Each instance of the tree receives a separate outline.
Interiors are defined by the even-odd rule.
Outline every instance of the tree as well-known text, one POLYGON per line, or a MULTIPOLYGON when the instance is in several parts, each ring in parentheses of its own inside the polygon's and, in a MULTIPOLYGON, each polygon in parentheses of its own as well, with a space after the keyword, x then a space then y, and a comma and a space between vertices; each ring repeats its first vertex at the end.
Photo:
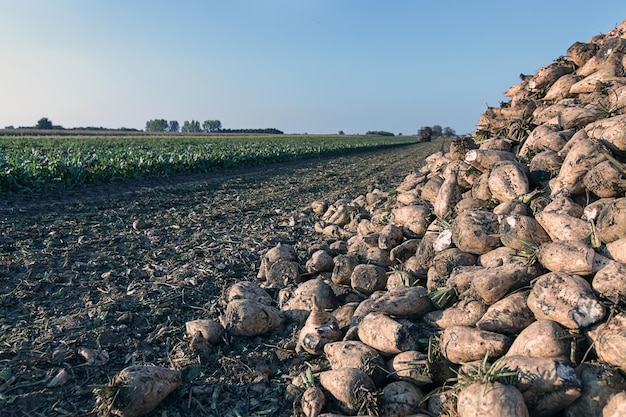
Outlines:
POLYGON ((43 118, 39 119, 35 127, 37 129, 53 129, 53 123, 46 117, 41 117, 43 118))
POLYGON ((435 125, 431 127, 432 131, 432 135, 435 137, 443 136, 442 135, 442 127, 439 125, 435 125))
POLYGON ((195 120, 190 121, 184 121, 181 131, 185 133, 194 133, 203 131, 201 129, 200 122, 195 120))
POLYGON ((449 127, 445 127, 443 130, 443 135, 446 137, 451 137, 456 135, 455 130, 449 127))
POLYGON ((179 122, 175 120, 171 120, 168 124, 168 131, 171 132, 178 132, 180 128, 179 122))
POLYGON ((344 132, 345 131, 341 130, 337 133, 340 135, 344 135, 344 132))
POLYGON ((202 126, 204 131, 207 132, 216 132, 221 130, 222 126, 221 122, 218 120, 207 120, 203 122, 202 126))
POLYGON ((166 132, 168 129, 168 122, 164 119, 153 119, 146 122, 146 129, 145 127, 146 132, 166 132))

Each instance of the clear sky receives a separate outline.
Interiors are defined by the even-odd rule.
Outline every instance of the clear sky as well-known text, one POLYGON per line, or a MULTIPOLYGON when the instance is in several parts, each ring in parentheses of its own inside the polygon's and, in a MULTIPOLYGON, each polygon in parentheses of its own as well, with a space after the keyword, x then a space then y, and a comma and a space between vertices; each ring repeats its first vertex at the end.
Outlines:
POLYGON ((498 106, 508 87, 519 82, 519 73, 530 74, 564 54, 571 44, 610 30, 626 18, 626 1, 571 1, 323 0, 0 0, 0 126, 32 126, 42 116, 63 127, 91 126, 144 128, 147 120, 157 118, 177 121, 219 119, 224 128, 276 128, 288 133, 363 133, 371 129, 414 135, 421 126, 446 125, 461 133, 471 133, 487 105, 498 106))

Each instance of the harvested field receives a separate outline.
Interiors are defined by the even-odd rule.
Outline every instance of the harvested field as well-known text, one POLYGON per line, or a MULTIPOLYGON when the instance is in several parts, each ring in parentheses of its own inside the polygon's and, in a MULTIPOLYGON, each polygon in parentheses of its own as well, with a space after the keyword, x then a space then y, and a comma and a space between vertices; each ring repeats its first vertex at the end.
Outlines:
POLYGON ((577 42, 562 56, 506 92, 511 101, 486 110, 472 136, 338 158, 231 173, 218 178, 188 177, 161 184, 135 183, 120 191, 104 187, 44 195, 14 196, 5 203, 4 269, 7 273, 3 328, 2 399, 12 412, 44 415, 49 411, 71 415, 97 414, 136 417, 157 408, 162 415, 302 416, 374 415, 387 417, 419 415, 450 417, 620 415, 625 406, 626 267, 623 263, 626 237, 626 146, 624 106, 609 106, 609 98, 625 95, 626 21, 606 34, 592 38, 585 49, 596 52, 576 59, 577 42), (139 391, 141 401, 128 400, 139 391))
POLYGON ((95 388, 105 385, 117 372, 132 364, 152 364, 183 371, 183 383, 152 415, 182 416, 297 415, 296 394, 288 392, 289 377, 306 368, 303 357, 295 356, 296 331, 292 326, 268 336, 226 339, 205 356, 191 350, 185 332, 186 321, 203 318, 217 319, 224 307, 219 301, 228 285, 241 280, 255 280, 260 262, 260 252, 281 242, 295 245, 303 265, 311 242, 320 241, 311 219, 298 214, 314 200, 333 200, 348 194, 357 195, 374 187, 393 189, 409 171, 422 165, 424 157, 442 148, 443 140, 430 143, 354 153, 344 156, 269 165, 265 167, 208 174, 34 193, 5 195, 0 202, 1 241, 0 248, 0 411, 7 416, 95 415, 95 388))

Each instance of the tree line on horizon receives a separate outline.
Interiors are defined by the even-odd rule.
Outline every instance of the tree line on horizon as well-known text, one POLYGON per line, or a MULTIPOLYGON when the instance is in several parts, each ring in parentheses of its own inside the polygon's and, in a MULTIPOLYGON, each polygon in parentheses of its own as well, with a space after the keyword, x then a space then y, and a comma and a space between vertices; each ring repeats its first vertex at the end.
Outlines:
POLYGON ((431 126, 424 126, 419 129, 418 134, 420 136, 423 134, 428 134, 430 128, 430 133, 433 137, 437 137, 442 136, 447 137, 456 136, 455 130, 447 126, 443 128, 439 125, 435 125, 431 126))
POLYGON ((177 120, 168 121, 164 119, 151 119, 146 122, 145 131, 148 132, 170 132, 174 133, 179 131, 185 133, 208 132, 216 132, 222 129, 222 123, 218 120, 205 120, 201 125, 200 121, 194 120, 188 121, 184 121, 182 126, 182 128, 177 120))
POLYGON ((43 117, 38 120, 36 124, 32 126, 20 126, 16 128, 12 125, 5 126, 4 130, 25 129, 48 130, 56 130, 97 131, 110 131, 133 132, 140 132, 141 130, 134 128, 120 127, 122 128, 109 128, 100 126, 100 127, 91 126, 85 127, 78 127, 66 128, 60 125, 55 125, 48 117, 43 117))
MULTIPOLYGON (((424 140, 430 140, 431 137, 449 137, 456 136, 455 130, 449 127, 442 128, 440 125, 435 125, 433 126, 421 126, 417 133, 417 136, 424 140)), ((365 135, 390 136, 394 136, 394 133, 387 131, 377 130, 379 131, 367 131, 365 135)), ((339 131, 338 135, 342 135, 345 133, 343 131, 339 131)), ((402 136, 402 132, 397 135, 402 136)))
MULTIPOLYGON (((284 132, 275 128, 255 129, 224 129, 220 120, 206 120, 201 123, 197 120, 185 121, 181 127, 178 121, 174 120, 168 121, 164 119, 151 119, 146 122, 145 132, 167 132, 174 133, 178 132, 187 133, 254 133, 277 134, 283 134, 284 132)), ((60 130, 92 130, 134 132, 139 132, 142 130, 122 127, 123 128, 116 129, 101 127, 76 127, 67 129, 59 125, 54 125, 52 121, 46 117, 41 117, 34 126, 18 127, 17 129, 60 130)), ((456 136, 455 130, 447 126, 434 125, 432 126, 421 126, 416 135, 424 140, 430 140, 431 137, 449 137, 456 136)), ((394 136, 394 133, 382 130, 367 131, 365 135, 394 136)), ((6 126, 5 129, 10 130, 15 129, 13 126, 6 126)), ((338 135, 344 135, 344 131, 340 130, 338 135)), ((402 132, 397 135, 401 136, 402 132)))
POLYGON ((145 132, 167 132, 174 133, 178 132, 187 133, 254 133, 277 134, 282 134, 285 133, 275 128, 255 129, 224 129, 220 120, 206 120, 201 123, 198 120, 184 121, 182 127, 176 119, 168 121, 164 119, 151 119, 146 122, 145 132))

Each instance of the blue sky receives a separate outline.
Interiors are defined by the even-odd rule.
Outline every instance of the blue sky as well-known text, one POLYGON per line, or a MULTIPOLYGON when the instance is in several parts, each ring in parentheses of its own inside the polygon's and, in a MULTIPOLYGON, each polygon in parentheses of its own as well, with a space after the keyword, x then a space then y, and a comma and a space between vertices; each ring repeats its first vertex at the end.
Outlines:
POLYGON ((497 106, 508 87, 519 82, 519 73, 531 74, 564 53, 571 44, 608 31, 626 18, 626 1, 527 1, 261 0, 0 0, 0 126, 32 126, 43 116, 64 127, 91 126, 144 128, 147 120, 157 118, 177 121, 219 119, 225 128, 276 128, 289 133, 363 133, 369 130, 384 130, 414 135, 421 125, 451 126, 458 133, 471 133, 487 105, 497 106))

